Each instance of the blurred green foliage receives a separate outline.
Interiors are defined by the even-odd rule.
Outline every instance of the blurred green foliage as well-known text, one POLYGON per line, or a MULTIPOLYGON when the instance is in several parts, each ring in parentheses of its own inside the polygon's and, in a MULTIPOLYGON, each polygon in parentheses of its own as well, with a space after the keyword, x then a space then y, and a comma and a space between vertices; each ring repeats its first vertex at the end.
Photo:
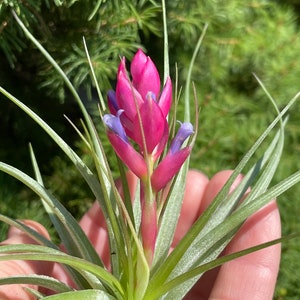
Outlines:
MULTIPOLYGON (((299 91, 300 66, 299 61, 300 37, 299 21, 300 11, 299 1, 243 0, 180 1, 180 0, 167 1, 171 75, 174 80, 177 65, 179 76, 179 84, 184 85, 188 67, 193 51, 204 25, 208 23, 208 30, 193 70, 193 77, 201 107, 199 134, 191 160, 191 166, 202 170, 210 176, 222 168, 233 168, 275 115, 275 111, 252 74, 256 73, 281 107, 299 91)), ((63 116, 64 113, 79 126, 80 115, 61 79, 42 56, 26 39, 16 23, 11 13, 12 8, 64 70, 81 94, 99 128, 99 134, 104 144, 108 146, 96 107, 97 101, 83 45, 83 36, 86 41, 99 84, 104 93, 113 86, 120 55, 125 56, 129 61, 138 47, 144 48, 163 72, 163 40, 160 2, 155 0, 80 0, 76 1, 42 0, 3 0, 0 6, 0 84, 33 108, 70 143, 89 161, 89 154, 63 116)), ((46 176, 46 184, 78 218, 94 199, 71 165, 44 134, 14 106, 0 98, 0 159, 31 172, 27 143, 32 142, 42 169, 46 176)), ((0 211, 19 218, 36 216, 39 221, 41 212, 34 195, 29 194, 4 176, 0 178, 0 211)), ((275 299, 298 299, 300 294, 298 283, 300 277, 297 258, 300 241, 296 239, 283 245, 282 265, 277 287, 275 299)), ((274 179, 275 183, 300 168, 298 156, 300 145, 299 102, 292 109, 286 132, 286 145, 282 162, 274 179)), ((300 230, 298 197, 300 189, 298 185, 279 199, 284 235, 300 230)), ((113 151, 107 150, 110 157, 115 165, 113 151)))

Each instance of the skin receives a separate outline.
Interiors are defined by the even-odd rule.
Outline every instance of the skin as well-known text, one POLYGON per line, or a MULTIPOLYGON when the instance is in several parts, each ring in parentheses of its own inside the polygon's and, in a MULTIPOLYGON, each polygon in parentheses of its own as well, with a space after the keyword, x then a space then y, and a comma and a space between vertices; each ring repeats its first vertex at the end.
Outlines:
MULTIPOLYGON (((273 295, 279 268, 280 254, 280 245, 275 245, 265 249, 255 252, 227 263, 205 274, 185 298, 189 300, 197 299, 222 300, 271 300, 273 295)), ((188 174, 183 206, 172 247, 174 247, 195 221, 207 207, 224 184, 232 172, 228 170, 219 172, 209 180, 203 173, 192 169, 188 174)), ((253 215, 248 219, 225 250, 226 255, 280 237, 281 227, 279 212, 275 200, 271 202, 253 215)), ((81 218, 80 224, 107 266, 109 266, 109 252, 104 219, 97 203, 81 218)), ((32 273, 49 275, 69 283, 68 278, 59 265, 46 262, 15 261, 0 262, 0 277, 19 274, 32 274, 32 273)), ((0 299, 28 300, 34 298, 24 291, 23 286, 19 285, 11 286, 0 286, 0 299)), ((10 228, 7 239, 0 244, 4 245, 26 243, 30 244, 35 243, 23 233, 15 228, 10 228)), ((24 222, 49 239, 47 231, 43 226, 33 221, 25 220, 24 222)), ((136 177, 129 173, 127 178, 131 194, 135 193, 136 177)), ((238 177, 231 189, 235 187, 242 178, 238 177)), ((121 184, 117 182, 118 187, 121 184)), ((33 286, 29 287, 38 288, 33 286)))

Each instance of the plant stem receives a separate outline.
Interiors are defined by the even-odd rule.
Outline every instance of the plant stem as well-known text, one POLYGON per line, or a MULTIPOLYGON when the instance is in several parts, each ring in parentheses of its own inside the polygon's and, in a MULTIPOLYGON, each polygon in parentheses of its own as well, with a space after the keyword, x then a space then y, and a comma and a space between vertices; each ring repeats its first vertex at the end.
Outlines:
POLYGON ((141 187, 140 196, 142 209, 141 226, 141 234, 142 240, 145 256, 147 260, 149 267, 151 264, 153 259, 154 251, 157 235, 157 219, 156 202, 151 188, 150 179, 149 182, 141 183, 141 187))

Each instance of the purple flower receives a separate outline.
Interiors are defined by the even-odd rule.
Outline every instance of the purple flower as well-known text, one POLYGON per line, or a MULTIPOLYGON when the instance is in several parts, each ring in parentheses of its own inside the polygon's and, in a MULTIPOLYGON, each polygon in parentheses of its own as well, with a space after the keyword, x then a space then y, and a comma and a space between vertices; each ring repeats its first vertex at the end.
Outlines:
POLYGON ((117 102, 116 95, 115 91, 111 90, 109 91, 108 91, 107 95, 108 99, 108 103, 109 109, 111 112, 111 113, 115 115, 119 109, 117 102))
POLYGON ((183 143, 190 135, 194 133, 194 131, 193 127, 191 123, 187 122, 181 123, 180 121, 180 127, 175 137, 172 142, 170 147, 170 151, 171 153, 175 153, 179 151, 183 143))
POLYGON ((126 142, 128 142, 128 138, 127 137, 124 129, 122 125, 120 120, 120 116, 124 110, 118 110, 116 116, 111 114, 108 114, 104 115, 103 120, 107 127, 111 130, 126 142))

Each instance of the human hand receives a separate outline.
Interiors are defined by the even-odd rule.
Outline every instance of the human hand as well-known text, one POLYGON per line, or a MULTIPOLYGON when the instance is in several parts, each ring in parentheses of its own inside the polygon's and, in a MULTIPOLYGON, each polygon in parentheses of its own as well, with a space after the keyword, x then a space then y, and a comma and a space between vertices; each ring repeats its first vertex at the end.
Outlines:
MULTIPOLYGON (((219 268, 206 273, 184 299, 190 300, 197 299, 226 299, 234 300, 261 299, 265 300, 272 299, 279 267, 280 255, 280 245, 275 245, 234 260, 223 265, 219 268)), ((186 189, 181 213, 173 242, 174 247, 195 221, 207 207, 230 176, 231 171, 222 171, 218 173, 210 180, 200 172, 191 170, 188 174, 186 189)), ((231 253, 278 238, 281 230, 279 213, 276 203, 272 201, 248 219, 226 249, 223 254, 231 253)), ((96 202, 83 217, 80 224, 106 265, 109 266, 109 252, 105 221, 97 202, 96 202)), ((59 265, 46 262, 15 261, 0 262, 0 277, 19 274, 42 274, 52 276, 67 283, 71 284, 70 280, 59 265)), ((23 289, 24 285, 9 286, 0 286, 0 300, 24 300, 35 299, 23 289)), ((8 239, 1 244, 35 243, 30 238, 15 228, 9 228, 8 239)), ((48 238, 48 232, 38 223, 31 221, 25 221, 26 224, 48 238)), ((131 193, 135 191, 136 177, 129 173, 127 177, 131 193)), ((241 178, 237 178, 231 189, 237 185, 241 178)))

